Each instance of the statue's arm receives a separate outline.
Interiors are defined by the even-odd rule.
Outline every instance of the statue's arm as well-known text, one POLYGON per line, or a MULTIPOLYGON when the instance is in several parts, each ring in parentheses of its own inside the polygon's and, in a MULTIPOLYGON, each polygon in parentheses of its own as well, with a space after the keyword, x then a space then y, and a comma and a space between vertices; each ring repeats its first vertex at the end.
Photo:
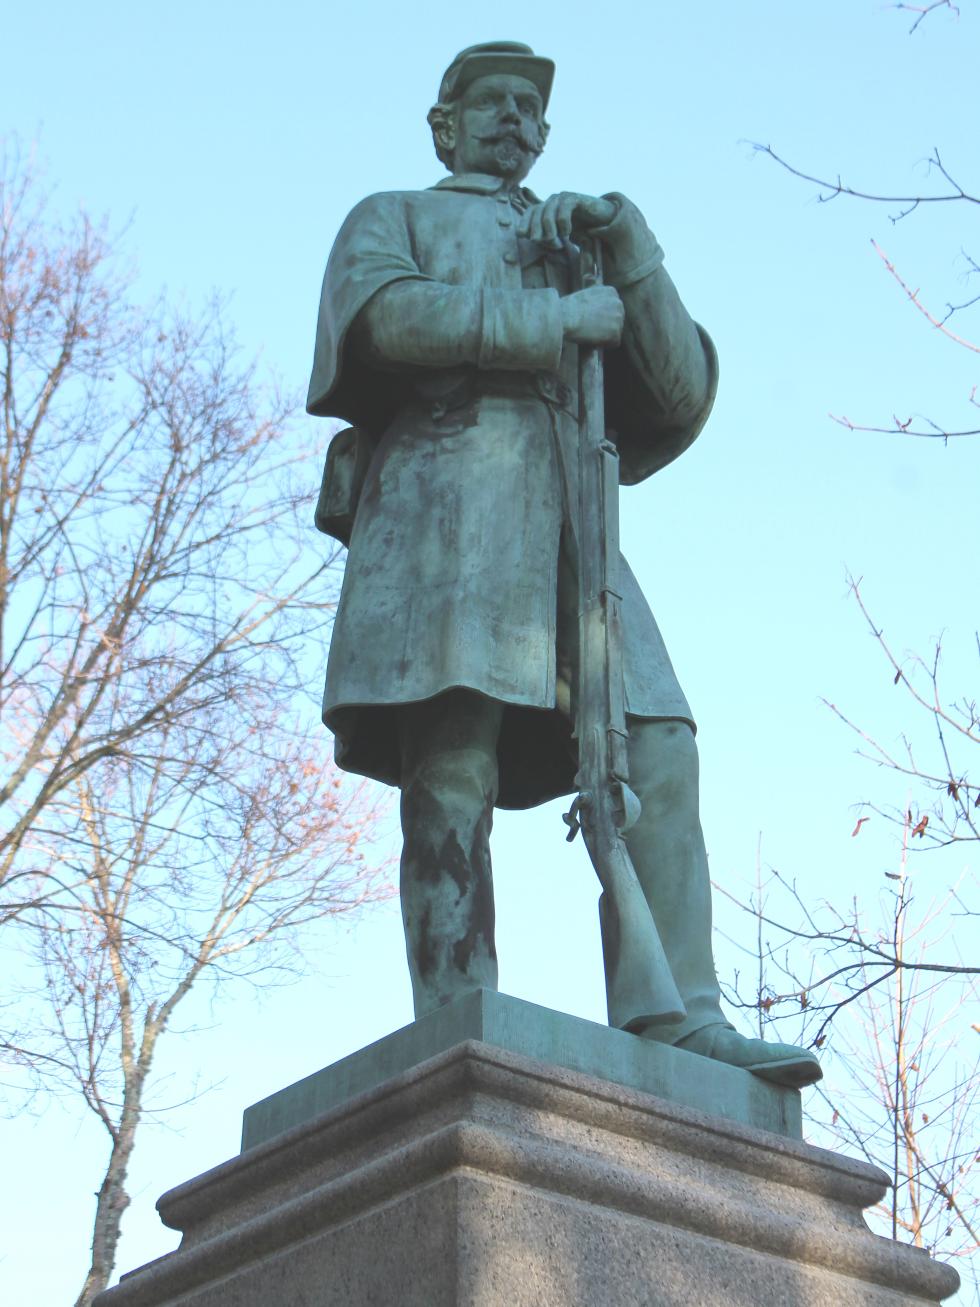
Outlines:
POLYGON ((663 252, 635 205, 621 195, 610 195, 618 210, 612 222, 595 232, 604 242, 605 281, 617 289, 625 307, 625 325, 620 349, 607 352, 607 417, 618 433, 624 482, 638 481, 673 460, 692 443, 710 412, 717 383, 717 358, 708 334, 690 317, 663 263, 663 252))
POLYGON ((439 368, 468 364, 492 370, 557 370, 564 338, 559 294, 551 289, 513 292, 499 289, 452 285, 429 280, 400 280, 383 287, 365 305, 354 324, 354 345, 362 359, 382 368, 439 368))
POLYGON ((323 281, 314 360, 307 404, 310 413, 342 417, 361 425, 387 425, 398 387, 375 385, 371 374, 381 370, 405 372, 469 365, 492 370, 556 371, 560 361, 563 335, 562 304, 555 289, 528 291, 454 284, 433 279, 418 258, 416 224, 433 219, 419 212, 417 193, 387 192, 367 197, 352 210, 334 242, 323 281))

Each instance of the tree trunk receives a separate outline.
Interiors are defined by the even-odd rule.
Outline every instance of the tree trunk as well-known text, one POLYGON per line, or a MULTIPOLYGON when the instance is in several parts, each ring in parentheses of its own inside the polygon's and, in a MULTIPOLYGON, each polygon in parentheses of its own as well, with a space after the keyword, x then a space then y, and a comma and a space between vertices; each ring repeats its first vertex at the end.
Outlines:
POLYGON ((97 1194, 97 1204, 91 1248, 91 1264, 74 1307, 88 1307, 96 1295, 108 1286, 115 1264, 122 1217, 130 1201, 125 1185, 140 1115, 139 1106, 142 1084, 135 1093, 135 1103, 125 1105, 120 1126, 114 1137, 108 1165, 103 1182, 97 1194))

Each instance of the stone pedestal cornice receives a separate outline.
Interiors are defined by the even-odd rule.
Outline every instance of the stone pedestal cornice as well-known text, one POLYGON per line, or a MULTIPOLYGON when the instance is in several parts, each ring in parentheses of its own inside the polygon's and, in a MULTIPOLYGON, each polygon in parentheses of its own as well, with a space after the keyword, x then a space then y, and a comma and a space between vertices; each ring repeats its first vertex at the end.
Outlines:
POLYGON ((164 1222, 184 1232, 180 1250, 135 1272, 98 1299, 98 1307, 264 1307, 268 1304, 367 1307, 391 1302, 416 1306, 624 1307, 628 1304, 770 1304, 782 1307, 885 1307, 942 1300, 957 1288, 956 1273, 916 1250, 869 1233, 861 1212, 884 1195, 888 1179, 873 1166, 476 1041, 466 1041, 165 1194, 158 1204, 164 1222))

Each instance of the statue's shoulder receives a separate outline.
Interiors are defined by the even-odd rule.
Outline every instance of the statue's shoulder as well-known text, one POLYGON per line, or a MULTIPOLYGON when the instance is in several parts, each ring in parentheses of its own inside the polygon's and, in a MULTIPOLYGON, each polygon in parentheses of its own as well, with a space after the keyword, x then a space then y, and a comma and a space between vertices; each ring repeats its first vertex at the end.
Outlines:
POLYGON ((430 204, 439 202, 444 193, 433 188, 428 189, 387 191, 374 193, 359 201, 350 212, 349 218, 378 214, 404 213, 420 206, 426 207, 430 204))
POLYGON ((434 210, 440 209, 443 193, 431 190, 401 190, 374 193, 359 201, 347 215, 338 234, 337 241, 343 247, 352 241, 358 246, 366 239, 402 240, 405 236, 434 221, 434 210))

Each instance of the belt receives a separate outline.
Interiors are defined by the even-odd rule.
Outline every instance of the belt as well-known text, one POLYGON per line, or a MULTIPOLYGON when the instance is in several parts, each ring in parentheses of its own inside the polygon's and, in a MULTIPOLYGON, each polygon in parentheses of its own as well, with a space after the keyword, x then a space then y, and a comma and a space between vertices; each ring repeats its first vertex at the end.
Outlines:
POLYGON ((551 408, 571 411, 572 393, 559 376, 551 373, 539 373, 500 371, 480 371, 468 369, 464 374, 459 372, 430 374, 415 384, 416 394, 422 405, 429 408, 433 421, 439 421, 448 413, 476 399, 487 397, 527 398, 541 400, 551 408))

